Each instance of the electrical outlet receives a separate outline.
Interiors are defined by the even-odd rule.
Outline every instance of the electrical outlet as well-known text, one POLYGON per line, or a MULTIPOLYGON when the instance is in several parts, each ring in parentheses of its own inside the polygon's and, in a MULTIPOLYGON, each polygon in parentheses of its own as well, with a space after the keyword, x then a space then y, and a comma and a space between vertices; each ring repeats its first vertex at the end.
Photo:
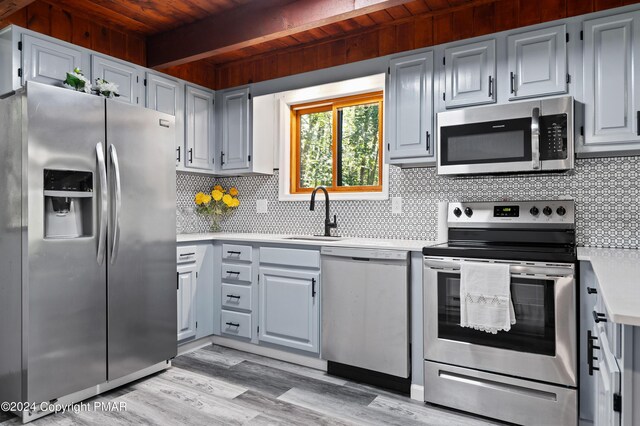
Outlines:
POLYGON ((256 200, 256 212, 261 214, 265 214, 268 213, 268 200, 264 199, 259 199, 261 200, 256 200))
POLYGON ((402 214, 402 198, 400 197, 391 197, 391 213, 394 215, 398 215, 402 214))

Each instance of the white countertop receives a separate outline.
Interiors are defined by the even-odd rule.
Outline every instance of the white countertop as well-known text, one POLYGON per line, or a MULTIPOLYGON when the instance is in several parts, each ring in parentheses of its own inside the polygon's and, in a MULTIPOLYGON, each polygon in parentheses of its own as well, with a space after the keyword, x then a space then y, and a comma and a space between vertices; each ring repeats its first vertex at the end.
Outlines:
POLYGON ((181 234, 177 235, 177 243, 204 241, 234 241, 262 243, 270 243, 287 244, 307 246, 324 246, 343 247, 366 248, 388 249, 395 250, 416 251, 421 252, 423 247, 436 244, 436 242, 420 240, 390 239, 357 238, 349 237, 344 237, 340 240, 291 240, 286 238, 295 235, 264 234, 253 233, 197 233, 193 234, 181 234))
POLYGON ((636 326, 640 326, 640 250, 593 248, 581 248, 577 249, 578 261, 590 261, 595 274, 600 286, 600 292, 609 316, 613 322, 636 326))

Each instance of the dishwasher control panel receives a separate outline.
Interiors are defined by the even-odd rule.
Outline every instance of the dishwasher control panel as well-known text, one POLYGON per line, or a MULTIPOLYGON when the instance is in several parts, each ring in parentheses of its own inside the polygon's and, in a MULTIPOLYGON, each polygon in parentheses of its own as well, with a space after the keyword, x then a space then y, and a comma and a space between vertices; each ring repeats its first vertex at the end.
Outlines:
POLYGON ((407 260, 409 252, 401 250, 380 249, 372 248, 371 249, 365 248, 330 247, 321 247, 321 255, 326 255, 342 257, 350 257, 356 260, 407 260))

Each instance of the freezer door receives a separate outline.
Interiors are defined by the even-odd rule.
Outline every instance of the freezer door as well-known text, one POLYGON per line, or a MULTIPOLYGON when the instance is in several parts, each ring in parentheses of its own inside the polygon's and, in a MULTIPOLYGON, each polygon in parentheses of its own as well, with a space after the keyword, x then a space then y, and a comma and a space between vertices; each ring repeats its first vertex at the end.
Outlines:
POLYGON ((35 403, 52 400, 106 381, 106 262, 99 259, 98 249, 101 233, 100 220, 107 217, 100 214, 107 200, 99 195, 106 189, 100 185, 100 169, 98 157, 104 157, 104 132, 105 101, 98 97, 28 81, 27 88, 28 123, 23 192, 23 224, 26 218, 23 251, 25 269, 23 273, 24 297, 24 357, 27 391, 24 400, 35 403), (45 186, 65 190, 76 188, 74 175, 87 178, 81 182, 85 189, 92 188, 74 201, 73 208, 68 210, 59 206, 52 210, 51 199, 62 205, 66 197, 46 196, 45 186), (45 170, 55 171, 45 180, 45 170))
POLYGON ((113 380, 175 356, 177 351, 176 252, 176 212, 175 141, 174 117, 138 107, 107 100, 107 151, 111 201, 108 252, 108 380, 113 380))

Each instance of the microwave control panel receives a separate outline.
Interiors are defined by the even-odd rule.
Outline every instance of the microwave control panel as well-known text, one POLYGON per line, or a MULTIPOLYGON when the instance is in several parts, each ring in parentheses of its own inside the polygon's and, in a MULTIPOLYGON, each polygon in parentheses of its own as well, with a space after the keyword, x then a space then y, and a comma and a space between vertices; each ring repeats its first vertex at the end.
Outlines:
POLYGON ((558 114, 554 115, 547 115, 539 117, 540 135, 539 141, 540 157, 541 160, 561 160, 567 158, 567 114, 558 114))

